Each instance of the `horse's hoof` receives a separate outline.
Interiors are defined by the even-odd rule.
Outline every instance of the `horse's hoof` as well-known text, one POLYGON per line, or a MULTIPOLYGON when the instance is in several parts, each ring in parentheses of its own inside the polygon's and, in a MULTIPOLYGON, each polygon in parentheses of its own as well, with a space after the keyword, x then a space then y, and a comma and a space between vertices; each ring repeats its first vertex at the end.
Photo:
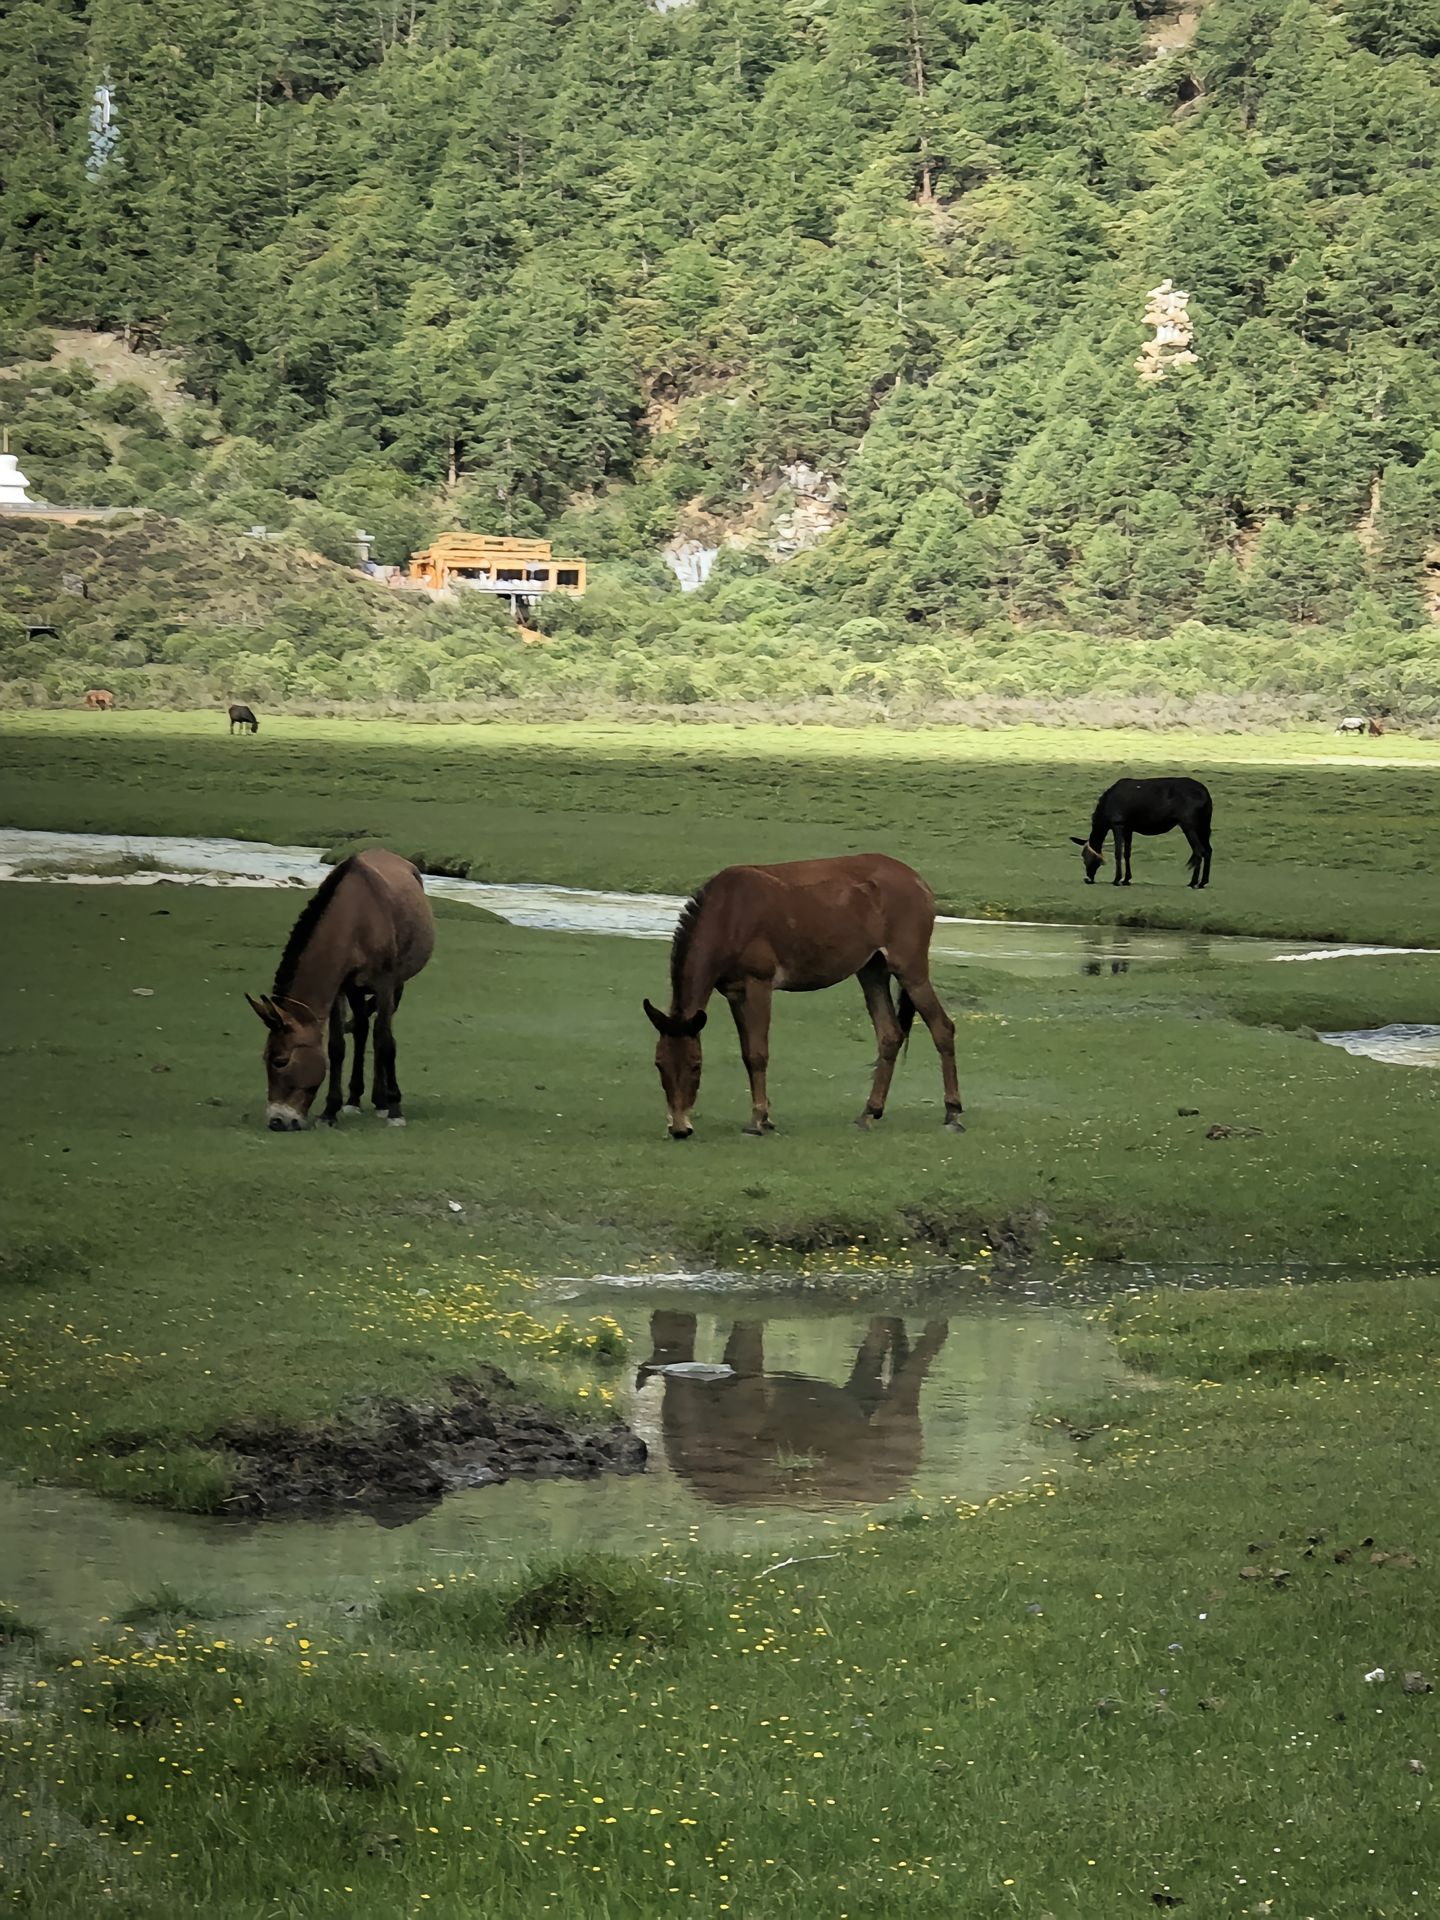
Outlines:
POLYGON ((863 1131, 871 1131, 883 1118, 883 1114, 872 1113, 866 1109, 858 1116, 854 1124, 859 1129, 863 1131))
POLYGON ((406 1118, 402 1116, 387 1116, 387 1124, 392 1127, 404 1127, 407 1123, 406 1118))
POLYGON ((357 1104, 347 1104, 341 1110, 342 1115, 349 1116, 357 1116, 361 1114, 362 1109, 357 1104))
POLYGON ((743 1133, 754 1137, 761 1137, 776 1130, 772 1122, 767 1121, 760 1123, 753 1122, 741 1128, 743 1133))
POLYGON ((944 1123, 945 1130, 962 1135, 966 1130, 964 1123, 957 1117, 948 1117, 944 1123))

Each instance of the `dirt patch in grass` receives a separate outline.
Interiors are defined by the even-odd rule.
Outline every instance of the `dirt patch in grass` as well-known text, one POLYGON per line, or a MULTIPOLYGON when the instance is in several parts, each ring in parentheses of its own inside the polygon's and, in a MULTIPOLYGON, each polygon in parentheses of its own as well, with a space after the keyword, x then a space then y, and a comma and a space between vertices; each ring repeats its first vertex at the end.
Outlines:
MULTIPOLYGON (((517 1478, 588 1478, 604 1472, 632 1473, 644 1470, 647 1454, 643 1440, 621 1422, 598 1426, 571 1424, 556 1412, 520 1403, 514 1383, 497 1367, 447 1381, 448 1402, 373 1401, 353 1419, 326 1426, 232 1425, 196 1441, 224 1461, 230 1486, 222 1510, 243 1515, 313 1514, 346 1506, 371 1511, 377 1519, 409 1520, 451 1492, 517 1478)), ((145 1435, 116 1435, 109 1441, 109 1451, 121 1457, 152 1443, 145 1435)))

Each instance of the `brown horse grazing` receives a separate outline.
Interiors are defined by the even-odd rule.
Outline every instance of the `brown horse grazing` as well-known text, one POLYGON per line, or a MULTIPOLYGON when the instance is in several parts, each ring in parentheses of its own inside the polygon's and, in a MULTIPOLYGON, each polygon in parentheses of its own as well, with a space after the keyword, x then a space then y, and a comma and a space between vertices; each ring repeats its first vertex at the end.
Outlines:
POLYGON ((99 711, 113 711, 115 707, 115 697, 110 691, 101 689, 91 689, 85 693, 83 703, 85 709, 99 711))
POLYGON ((253 735, 258 731, 259 721, 251 708, 247 704, 230 704, 228 709, 229 731, 232 736, 238 726, 242 732, 247 731, 253 735))
POLYGON ((345 1053, 344 999, 351 1011, 355 1045, 346 1111, 358 1111, 363 1089, 364 1051, 371 1017, 375 1022, 373 1104, 395 1124, 403 1124, 392 1021, 406 982, 424 968, 434 948, 433 919, 417 867, 394 853, 377 848, 350 857, 332 870, 295 922, 279 965, 271 994, 248 1002, 269 1031, 264 1053, 268 1082, 267 1120, 271 1131, 300 1131, 326 1070, 325 1036, 328 1023, 329 1088, 322 1120, 332 1125, 342 1110, 341 1087, 345 1053))
POLYGON ((942 1058, 946 1127, 963 1132, 954 1049, 954 1026, 929 981, 928 955, 936 910, 932 891, 913 869, 885 855, 858 855, 774 865, 729 867, 705 883, 684 905, 671 946, 671 1007, 663 1014, 646 999, 645 1012, 660 1036, 655 1057, 667 1104, 671 1138, 690 1139, 702 1061, 699 1039, 711 994, 718 990, 730 1003, 751 1088, 752 1115, 747 1134, 773 1132, 766 1085, 772 991, 814 991, 858 976, 876 1033, 878 1054, 868 1101, 856 1124, 867 1128, 882 1117, 895 1063, 918 1010, 942 1058), (900 982, 898 1011, 891 999, 890 977, 900 982))

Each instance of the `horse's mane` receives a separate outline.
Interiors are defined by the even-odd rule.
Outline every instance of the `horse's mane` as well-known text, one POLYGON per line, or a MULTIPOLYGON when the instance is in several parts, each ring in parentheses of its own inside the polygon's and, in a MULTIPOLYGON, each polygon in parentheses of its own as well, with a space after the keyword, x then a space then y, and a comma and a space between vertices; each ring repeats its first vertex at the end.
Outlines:
POLYGON ((674 1001, 678 1006, 683 968, 706 897, 706 889, 703 885, 687 898, 682 908, 672 941, 670 967, 674 1001))
POLYGON ((305 906, 293 925, 275 975, 272 991, 274 997, 283 998, 289 991, 301 958, 328 908, 341 881, 352 868, 355 858, 351 856, 334 867, 305 906))

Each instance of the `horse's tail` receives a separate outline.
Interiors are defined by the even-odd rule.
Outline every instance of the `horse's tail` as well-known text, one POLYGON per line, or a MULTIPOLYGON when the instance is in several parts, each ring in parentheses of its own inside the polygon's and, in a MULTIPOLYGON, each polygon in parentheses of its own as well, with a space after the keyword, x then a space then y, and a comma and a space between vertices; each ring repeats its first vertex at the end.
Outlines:
POLYGON ((904 987, 899 985, 897 1016, 902 1036, 902 1043, 907 1049, 913 1023, 918 1009, 904 987))

